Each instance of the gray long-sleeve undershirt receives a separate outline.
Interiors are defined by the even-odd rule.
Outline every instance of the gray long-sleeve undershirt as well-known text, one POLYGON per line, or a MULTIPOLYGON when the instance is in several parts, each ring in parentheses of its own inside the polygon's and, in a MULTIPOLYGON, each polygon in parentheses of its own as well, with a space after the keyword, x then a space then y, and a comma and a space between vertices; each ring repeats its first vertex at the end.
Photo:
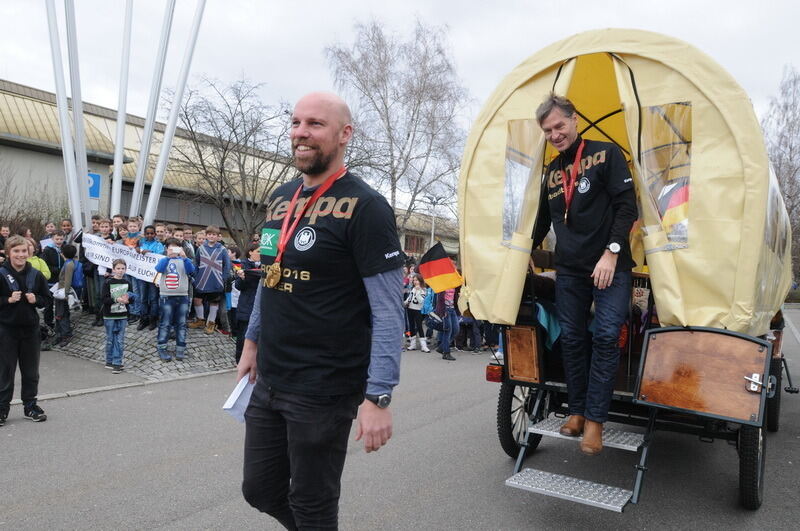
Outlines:
MULTIPOLYGON (((402 279, 402 269, 398 269, 363 278, 370 305, 373 328, 371 346, 371 358, 369 367, 366 393, 378 395, 392 392, 393 388, 399 381, 401 350, 401 343, 398 338, 402 337, 405 324, 401 299, 402 279)), ((261 323, 260 312, 260 303, 262 284, 259 283, 256 293, 252 312, 246 333, 245 338, 258 343, 261 323)))

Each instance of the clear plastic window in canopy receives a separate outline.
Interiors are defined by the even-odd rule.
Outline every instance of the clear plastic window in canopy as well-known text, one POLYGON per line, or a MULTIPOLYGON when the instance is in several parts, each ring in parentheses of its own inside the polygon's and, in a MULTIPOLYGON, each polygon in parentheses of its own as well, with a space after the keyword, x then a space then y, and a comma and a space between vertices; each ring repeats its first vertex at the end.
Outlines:
POLYGON ((508 121, 508 133, 506 150, 504 194, 503 225, 503 241, 509 241, 518 224, 524 205, 527 186, 538 185, 541 168, 535 168, 541 161, 540 147, 537 141, 539 127, 535 119, 522 119, 508 121))
POLYGON ((689 234, 688 211, 690 195, 691 141, 691 104, 687 102, 680 102, 641 108, 641 177, 639 182, 644 184, 647 190, 639 194, 641 199, 650 201, 650 211, 656 215, 658 219, 645 219, 645 232, 649 234, 659 231, 665 231, 670 246, 669 250, 688 247, 689 234))

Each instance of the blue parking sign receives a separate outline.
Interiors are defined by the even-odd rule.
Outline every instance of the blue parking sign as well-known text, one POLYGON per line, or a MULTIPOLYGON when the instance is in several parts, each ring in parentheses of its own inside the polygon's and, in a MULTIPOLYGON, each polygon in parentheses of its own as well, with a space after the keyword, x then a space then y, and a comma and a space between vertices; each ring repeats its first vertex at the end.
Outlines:
POLYGON ((87 176, 88 196, 91 199, 100 199, 101 183, 101 175, 96 173, 89 172, 87 176))

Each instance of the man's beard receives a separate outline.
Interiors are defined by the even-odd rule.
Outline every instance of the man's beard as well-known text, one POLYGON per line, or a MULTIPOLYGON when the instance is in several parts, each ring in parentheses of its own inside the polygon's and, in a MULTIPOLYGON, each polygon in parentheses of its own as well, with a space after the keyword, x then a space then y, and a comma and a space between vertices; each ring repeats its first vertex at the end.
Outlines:
POLYGON ((307 175, 313 176, 322 174, 328 170, 331 163, 336 155, 333 153, 324 154, 315 149, 315 156, 310 160, 300 161, 296 156, 294 160, 295 166, 298 170, 307 175))

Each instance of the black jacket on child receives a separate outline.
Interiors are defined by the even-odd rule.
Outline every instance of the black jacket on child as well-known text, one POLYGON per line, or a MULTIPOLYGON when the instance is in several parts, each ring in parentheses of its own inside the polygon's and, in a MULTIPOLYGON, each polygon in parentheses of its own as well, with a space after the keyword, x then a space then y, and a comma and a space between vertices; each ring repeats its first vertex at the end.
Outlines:
POLYGON ((247 259, 242 259, 242 267, 245 272, 245 279, 236 278, 234 285, 240 292, 236 312, 236 319, 239 321, 249 321, 252 311, 256 292, 261 276, 260 270, 256 271, 256 267, 254 263, 247 259))
MULTIPOLYGON (((107 279, 104 284, 102 290, 102 301, 103 303, 102 314, 104 318, 114 319, 128 318, 128 304, 116 303, 115 299, 125 294, 131 295, 132 289, 131 283, 126 278, 118 279, 112 276, 107 279), (112 297, 112 288, 115 292, 112 297)), ((132 303, 133 297, 130 298, 132 303)))
POLYGON ((52 296, 49 290, 47 282, 42 274, 33 268, 30 263, 26 263, 22 271, 17 271, 8 262, 2 268, 4 278, 0 279, 0 326, 15 333, 19 336, 34 333, 39 334, 39 317, 36 308, 43 308, 52 303, 52 296), (12 285, 23 293, 21 299, 15 303, 8 302, 13 290, 12 285), (35 294, 35 304, 29 303, 25 294, 29 292, 35 294), (8 274, 12 278, 7 278, 8 274))

